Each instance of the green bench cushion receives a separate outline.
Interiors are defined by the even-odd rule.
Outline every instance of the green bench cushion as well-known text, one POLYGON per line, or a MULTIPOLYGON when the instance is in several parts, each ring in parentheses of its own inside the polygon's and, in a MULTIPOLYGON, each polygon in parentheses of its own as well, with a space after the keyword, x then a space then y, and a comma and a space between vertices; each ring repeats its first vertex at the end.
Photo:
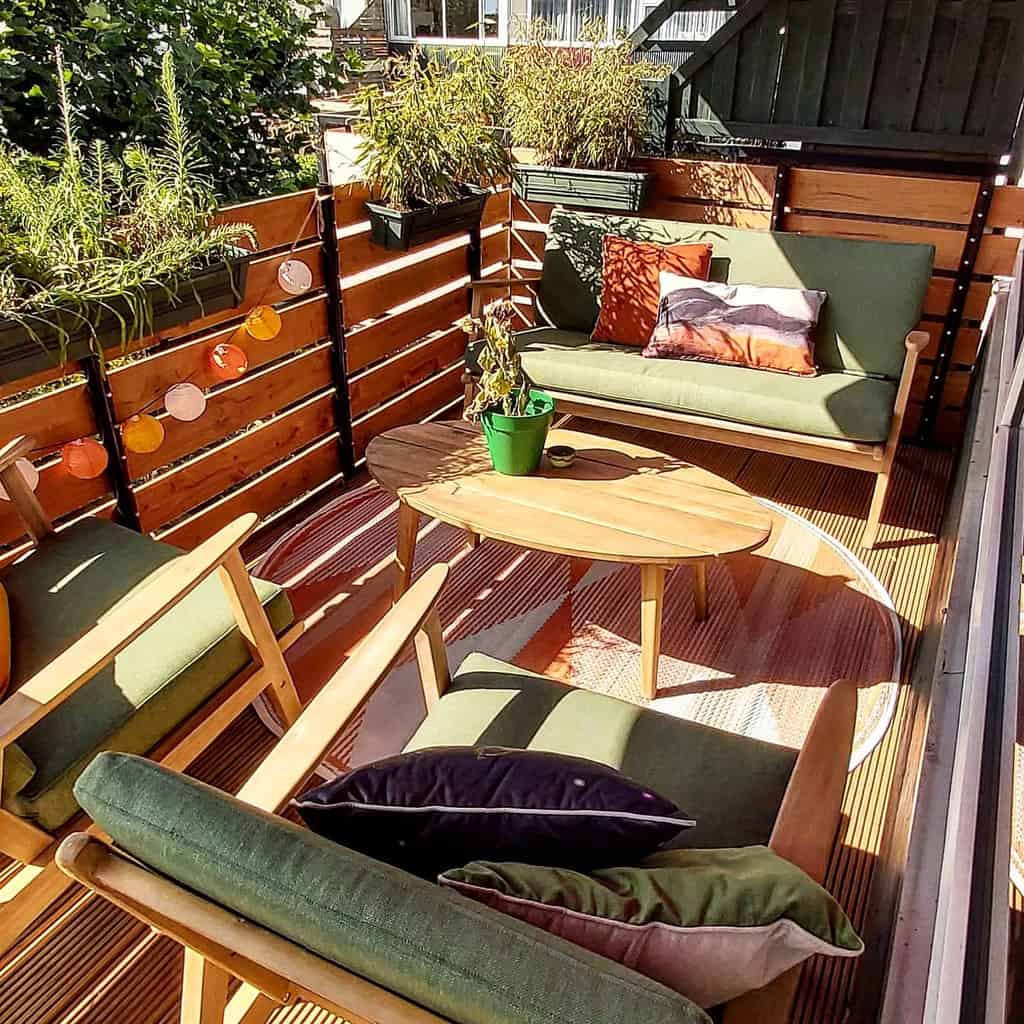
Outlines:
MULTIPOLYGON (((815 437, 882 443, 888 435, 897 386, 889 380, 833 372, 803 377, 695 361, 643 358, 640 348, 591 342, 585 333, 540 327, 515 336, 525 370, 535 384, 559 391, 809 435, 815 437)), ((468 363, 473 370, 478 343, 470 347, 468 363)))
POLYGON ((453 677, 452 686, 431 711, 407 745, 406 750, 449 745, 488 745, 559 752, 607 763, 672 800, 697 821, 696 828, 686 830, 670 846, 682 848, 717 848, 767 844, 797 755, 797 751, 700 725, 592 692, 570 687, 480 654, 469 655, 453 677))
MULTIPOLYGON (((115 660, 5 751, 2 807, 53 832, 79 810, 71 787, 94 753, 106 749, 145 754, 243 668, 250 660, 249 650, 237 628, 219 577, 212 575, 120 653, 115 660)), ((9 594, 12 625, 12 687, 28 679, 74 642, 121 601, 131 601, 133 592, 182 552, 103 519, 91 517, 42 542, 27 558, 7 569, 0 579, 9 594)), ((278 586, 256 580, 256 589, 278 634, 294 621, 287 595, 278 586)))
POLYGON ((119 846, 147 865, 234 912, 379 985, 460 1024, 708 1024, 709 1018, 687 999, 615 963, 540 930, 311 833, 282 819, 256 810, 216 790, 143 759, 108 753, 95 759, 75 786, 80 803, 119 846))
POLYGON ((705 242, 713 245, 711 277, 715 281, 825 290, 828 294, 816 337, 816 362, 825 369, 899 377, 905 354, 905 336, 918 325, 931 274, 935 248, 928 245, 866 241, 762 231, 556 209, 551 218, 539 295, 542 311, 552 326, 590 334, 597 317, 601 279, 603 235, 610 233, 639 240, 662 242, 705 242))

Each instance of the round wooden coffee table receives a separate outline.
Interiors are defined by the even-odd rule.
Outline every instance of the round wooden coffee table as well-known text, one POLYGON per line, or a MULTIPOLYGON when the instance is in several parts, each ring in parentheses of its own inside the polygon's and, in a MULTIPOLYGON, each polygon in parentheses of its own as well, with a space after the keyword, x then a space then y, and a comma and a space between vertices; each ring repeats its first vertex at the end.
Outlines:
POLYGON ((537 473, 527 477, 501 476, 492 469, 485 441, 478 428, 461 420, 399 427, 375 438, 366 448, 367 466, 376 482, 399 497, 396 600, 410 585, 420 513, 466 530, 473 539, 488 538, 574 558, 641 565, 641 653, 643 694, 652 699, 656 691, 665 572, 679 564, 692 563, 695 575, 695 612, 699 621, 708 615, 707 568, 711 559, 758 548, 771 536, 771 520, 763 507, 736 485, 689 463, 635 444, 569 430, 551 430, 547 445, 570 445, 577 450, 577 459, 567 468, 553 468, 545 458, 537 473))

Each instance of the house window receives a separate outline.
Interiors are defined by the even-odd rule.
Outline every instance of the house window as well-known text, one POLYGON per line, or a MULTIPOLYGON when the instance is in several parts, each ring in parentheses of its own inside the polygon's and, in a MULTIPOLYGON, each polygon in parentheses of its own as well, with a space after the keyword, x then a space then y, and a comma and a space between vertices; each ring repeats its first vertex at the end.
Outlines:
POLYGON ((392 22, 394 36, 401 38, 418 38, 464 40, 485 40, 497 38, 499 33, 499 0, 390 0, 395 12, 392 22))
POLYGON ((528 15, 530 20, 539 19, 545 21, 551 28, 550 42, 571 43, 580 41, 584 26, 588 21, 600 19, 604 22, 607 40, 612 41, 621 33, 629 33, 642 18, 633 0, 529 0, 528 15))

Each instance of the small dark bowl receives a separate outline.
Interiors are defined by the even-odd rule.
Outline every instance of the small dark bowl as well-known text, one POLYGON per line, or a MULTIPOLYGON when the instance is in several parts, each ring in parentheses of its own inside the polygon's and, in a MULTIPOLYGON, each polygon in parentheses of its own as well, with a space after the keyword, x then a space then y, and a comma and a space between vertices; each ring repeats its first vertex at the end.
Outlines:
POLYGON ((548 458, 552 465, 557 468, 565 468, 571 465, 575 460, 577 453, 575 448, 565 445, 556 445, 547 449, 548 458))

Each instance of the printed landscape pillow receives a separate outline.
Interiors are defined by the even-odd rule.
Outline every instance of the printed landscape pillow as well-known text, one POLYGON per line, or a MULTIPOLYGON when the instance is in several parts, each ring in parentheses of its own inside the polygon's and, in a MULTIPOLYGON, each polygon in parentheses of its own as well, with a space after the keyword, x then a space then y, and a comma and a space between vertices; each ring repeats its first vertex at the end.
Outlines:
POLYGON ((827 296, 825 292, 740 284, 734 285, 719 284, 663 272, 660 277, 660 299, 655 326, 643 354, 647 357, 687 359, 729 364, 801 375, 815 375, 813 331, 827 296))
POLYGON ((489 747, 435 747, 383 759, 340 776, 304 794, 294 803, 310 829, 343 845, 433 880, 439 873, 472 860, 511 860, 588 869, 642 859, 694 823, 672 802, 603 763, 546 752, 489 747))
POLYGON ((614 960, 672 988, 704 1008, 715 1006, 761 987, 815 953, 851 958, 863 953, 863 944, 837 902, 801 870, 763 846, 737 849, 663 851, 645 860, 642 867, 600 870, 588 875, 569 870, 524 864, 475 862, 440 876, 440 884, 614 960))
POLYGON ((708 244, 683 244, 665 245, 649 242, 639 242, 607 234, 603 241, 603 265, 599 315, 591 336, 592 340, 644 347, 648 343, 657 318, 660 295, 660 273, 665 271, 706 281, 710 270, 712 246, 708 244))

